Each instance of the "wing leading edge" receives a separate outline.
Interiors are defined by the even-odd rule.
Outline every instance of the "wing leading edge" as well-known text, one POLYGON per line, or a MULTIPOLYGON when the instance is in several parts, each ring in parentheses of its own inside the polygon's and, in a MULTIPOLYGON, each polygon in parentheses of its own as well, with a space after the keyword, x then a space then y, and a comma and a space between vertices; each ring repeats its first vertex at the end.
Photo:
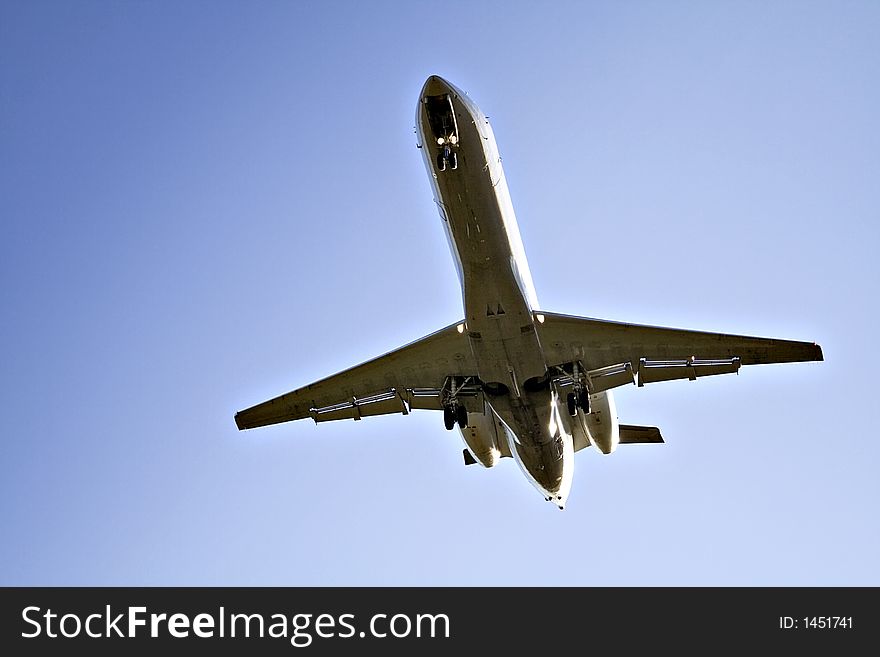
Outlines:
POLYGON ((235 416, 236 425, 242 430, 311 417, 317 421, 348 418, 359 419, 365 416, 392 413, 408 413, 410 408, 439 408, 439 393, 448 377, 455 376, 466 378, 476 373, 476 365, 461 323, 461 321, 376 358, 239 412, 235 416))

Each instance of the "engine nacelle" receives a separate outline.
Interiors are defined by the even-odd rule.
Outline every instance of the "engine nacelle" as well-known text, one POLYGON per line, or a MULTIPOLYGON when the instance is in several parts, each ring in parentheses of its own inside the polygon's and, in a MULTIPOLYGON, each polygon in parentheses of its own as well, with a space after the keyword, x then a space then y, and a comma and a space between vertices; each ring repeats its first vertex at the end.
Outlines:
POLYGON ((498 447, 504 436, 499 436, 495 414, 491 407, 486 402, 483 413, 468 413, 468 426, 460 430, 467 449, 476 461, 485 467, 493 467, 501 456, 501 452, 498 447))
POLYGON ((619 443, 619 426, 615 403, 610 390, 590 396, 590 413, 586 416, 582 411, 578 411, 578 419, 591 444, 604 454, 609 454, 613 452, 619 443))

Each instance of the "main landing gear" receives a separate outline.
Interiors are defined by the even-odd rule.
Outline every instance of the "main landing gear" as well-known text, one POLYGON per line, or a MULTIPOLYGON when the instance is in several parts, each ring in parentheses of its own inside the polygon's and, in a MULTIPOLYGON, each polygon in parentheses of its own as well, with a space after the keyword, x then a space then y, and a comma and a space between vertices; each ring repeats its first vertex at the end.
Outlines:
POLYGON ((569 415, 573 417, 576 416, 578 406, 582 409, 587 416, 590 412, 590 396, 588 390, 582 389, 575 392, 569 392, 567 396, 567 404, 569 415))
POLYGON ((457 422, 461 429, 467 428, 468 418, 467 409, 463 405, 451 404, 444 407, 444 425, 447 430, 452 430, 457 422))
POLYGON ((574 417, 577 413, 577 408, 581 408, 586 416, 590 414, 590 395, 586 379, 587 378, 582 372, 582 367, 577 361, 572 364, 571 382, 573 383, 573 390, 567 394, 567 409, 570 416, 574 417))
POLYGON ((452 430, 457 423, 462 430, 468 426, 468 412, 463 397, 473 397, 480 391, 476 381, 471 377, 465 377, 449 376, 440 392, 441 404, 443 409, 445 429, 452 430))

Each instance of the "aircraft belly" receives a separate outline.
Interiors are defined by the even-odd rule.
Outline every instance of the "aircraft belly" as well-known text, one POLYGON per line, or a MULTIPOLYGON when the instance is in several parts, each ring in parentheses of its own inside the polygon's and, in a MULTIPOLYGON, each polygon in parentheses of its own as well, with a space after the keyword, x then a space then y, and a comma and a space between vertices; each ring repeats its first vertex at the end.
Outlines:
POLYGON ((495 412, 504 424, 510 452, 531 482, 548 495, 558 495, 570 482, 570 465, 573 448, 570 435, 564 432, 554 418, 558 413, 555 397, 549 389, 525 394, 523 398, 518 399, 508 396, 493 399, 491 403, 495 412))
POLYGON ((532 314, 515 274, 515 264, 500 201, 490 179, 483 145, 476 142, 480 135, 471 127, 471 131, 463 130, 458 169, 437 177, 437 182, 451 245, 460 264, 466 321, 473 353, 479 365, 479 375, 484 381, 502 383, 509 388, 516 388, 528 379, 545 376, 546 368, 534 328, 532 314))
MULTIPOLYGON (((496 436, 504 442, 532 483, 549 496, 562 500, 570 486, 573 450, 572 438, 559 421, 556 394, 546 383, 547 367, 534 323, 532 309, 538 306, 494 138, 486 117, 464 96, 454 93, 452 101, 456 122, 455 141, 431 143, 424 114, 421 115, 423 153, 454 259, 461 280, 466 329, 478 376, 486 386, 487 400, 505 426, 505 436, 496 436)), ((483 452, 482 445, 467 445, 471 451, 483 452)), ((429 95, 443 90, 430 88, 429 95)))

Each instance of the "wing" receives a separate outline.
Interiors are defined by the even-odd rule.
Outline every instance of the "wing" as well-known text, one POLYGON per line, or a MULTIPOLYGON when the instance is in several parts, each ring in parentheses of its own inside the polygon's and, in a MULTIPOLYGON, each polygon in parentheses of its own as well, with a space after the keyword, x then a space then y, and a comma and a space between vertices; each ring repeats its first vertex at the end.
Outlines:
POLYGON ((366 416, 390 413, 408 413, 411 408, 440 408, 440 394, 448 377, 459 377, 460 381, 476 374, 476 366, 461 322, 447 327, 388 353, 329 377, 239 412, 234 416, 238 429, 247 429, 310 417, 317 421, 341 419, 359 419, 366 416))
POLYGON ((549 366, 568 366, 575 362, 586 371, 594 393, 638 380, 638 384, 685 378, 694 379, 700 376, 735 372, 743 365, 812 361, 823 361, 822 347, 814 343, 639 325, 541 312, 536 312, 538 335, 549 366))

